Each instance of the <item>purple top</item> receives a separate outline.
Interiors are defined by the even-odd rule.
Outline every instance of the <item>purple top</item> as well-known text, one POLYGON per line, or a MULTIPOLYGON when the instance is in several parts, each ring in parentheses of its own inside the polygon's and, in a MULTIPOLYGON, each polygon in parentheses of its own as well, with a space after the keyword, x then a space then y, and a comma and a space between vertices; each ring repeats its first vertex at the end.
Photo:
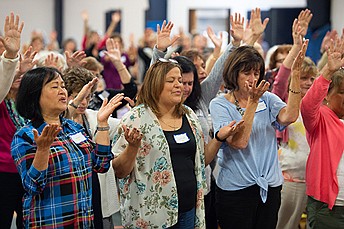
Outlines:
MULTIPOLYGON (((117 70, 111 61, 106 61, 104 56, 101 57, 101 62, 103 65, 104 66, 103 75, 106 85, 106 89, 121 89, 122 82, 121 81, 120 76, 117 70)), ((124 65, 128 68, 133 65, 132 64, 128 56, 126 53, 123 53, 121 57, 121 60, 124 65)))

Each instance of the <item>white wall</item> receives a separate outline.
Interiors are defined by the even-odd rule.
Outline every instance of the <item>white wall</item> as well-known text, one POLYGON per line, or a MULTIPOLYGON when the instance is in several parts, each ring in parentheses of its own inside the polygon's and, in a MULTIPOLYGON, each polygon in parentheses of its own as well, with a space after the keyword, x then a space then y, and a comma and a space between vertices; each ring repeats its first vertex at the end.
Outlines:
POLYGON ((169 19, 174 22, 176 28, 183 27, 185 31, 188 31, 189 9, 231 9, 231 12, 235 12, 240 13, 245 16, 248 11, 258 6, 262 10, 268 10, 271 8, 299 8, 306 7, 307 3, 306 0, 206 0, 168 0, 168 10, 167 15, 169 19))
MULTIPOLYGON (((105 12, 109 10, 118 9, 122 9, 122 31, 124 39, 127 40, 130 33, 134 33, 136 41, 142 36, 144 29, 145 11, 149 6, 149 0, 64 0, 64 37, 74 37, 79 43, 82 37, 83 31, 82 21, 80 13, 84 9, 88 10, 90 17, 90 24, 91 28, 104 32, 105 20, 105 12)), ((231 9, 231 12, 239 12, 245 15, 247 11, 257 6, 266 11, 272 7, 306 7, 306 0, 168 0, 167 20, 172 20, 175 24, 175 28, 182 26, 188 31, 188 15, 189 9, 231 9)), ((2 30, 5 16, 12 11, 20 15, 25 24, 23 34, 23 42, 29 42, 31 30, 39 29, 48 34, 54 29, 54 0, 0 0, 0 29, 2 30)), ((331 17, 333 28, 339 31, 344 27, 343 13, 344 9, 344 0, 332 0, 331 17)))
MULTIPOLYGON (((83 23, 81 17, 81 13, 85 8, 89 13, 89 23, 91 28, 104 33, 105 27, 105 12, 111 10, 118 9, 122 9, 122 34, 124 39, 128 40, 130 33, 134 33, 136 41, 143 35, 145 24, 145 11, 149 6, 149 0, 64 0, 64 38, 72 37, 80 43, 83 35, 83 23)), ((38 28, 48 36, 50 32, 54 29, 54 0, 0 0, 0 28, 3 32, 3 25, 5 17, 12 11, 15 13, 20 15, 25 24, 22 36, 23 43, 28 43, 30 40, 31 31, 38 28)))
POLYGON ((344 1, 342 0, 332 0, 331 4, 331 14, 332 28, 338 31, 339 34, 341 34, 341 32, 344 27, 343 13, 344 11, 344 1))
POLYGON ((38 28, 43 31, 46 31, 49 35, 49 32, 53 30, 54 26, 54 18, 53 14, 54 10, 53 1, 51 0, 31 0, 27 1, 19 0, 0 0, 0 29, 3 34, 3 27, 6 16, 13 12, 20 15, 20 19, 25 22, 25 23, 22 35, 22 43, 30 43, 30 36, 32 31, 38 28))
MULTIPOLYGON (((89 14, 89 24, 91 29, 96 30, 104 34, 105 32, 105 12, 112 10, 122 10, 122 16, 121 33, 125 41, 128 41, 129 35, 133 33, 137 41, 143 34, 145 23, 145 10, 149 8, 148 0, 64 0, 64 38, 72 37, 79 42, 81 41, 83 33, 83 22, 81 18, 81 11, 86 10, 89 14)), ((127 46, 129 42, 125 42, 127 46)))

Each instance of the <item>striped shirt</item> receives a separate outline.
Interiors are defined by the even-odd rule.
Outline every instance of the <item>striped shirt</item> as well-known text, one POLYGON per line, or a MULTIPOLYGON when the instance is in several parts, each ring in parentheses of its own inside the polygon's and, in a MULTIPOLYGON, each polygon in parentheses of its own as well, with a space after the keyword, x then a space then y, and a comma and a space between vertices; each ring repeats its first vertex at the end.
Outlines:
POLYGON ((12 142, 12 156, 15 161, 18 171, 21 177, 25 192, 23 199, 23 219, 25 228, 91 228, 93 219, 92 200, 92 169, 97 172, 106 172, 109 168, 113 156, 110 150, 110 146, 99 145, 94 143, 86 134, 82 126, 70 120, 61 118, 61 125, 62 129, 58 134, 50 148, 50 153, 48 167, 46 170, 38 171, 32 164, 37 148, 32 131, 35 127, 40 135, 46 123, 31 122, 18 131, 15 135, 12 142))

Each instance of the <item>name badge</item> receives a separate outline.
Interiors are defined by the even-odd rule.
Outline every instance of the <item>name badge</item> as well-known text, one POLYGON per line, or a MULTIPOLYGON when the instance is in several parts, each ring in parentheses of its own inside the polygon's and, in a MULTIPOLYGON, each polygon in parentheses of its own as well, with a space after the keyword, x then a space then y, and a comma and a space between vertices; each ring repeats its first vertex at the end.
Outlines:
POLYGON ((255 113, 257 113, 267 109, 266 103, 264 101, 260 101, 262 102, 259 102, 256 110, 255 113))
POLYGON ((188 142, 190 140, 186 133, 181 133, 183 134, 178 134, 174 135, 174 138, 177 144, 178 143, 180 144, 188 142))
POLYGON ((70 135, 71 139, 76 143, 78 144, 86 140, 85 136, 81 133, 80 132, 73 135, 70 135))
POLYGON ((103 100, 106 98, 109 98, 107 97, 111 94, 110 93, 104 90, 101 94, 97 95, 103 100))

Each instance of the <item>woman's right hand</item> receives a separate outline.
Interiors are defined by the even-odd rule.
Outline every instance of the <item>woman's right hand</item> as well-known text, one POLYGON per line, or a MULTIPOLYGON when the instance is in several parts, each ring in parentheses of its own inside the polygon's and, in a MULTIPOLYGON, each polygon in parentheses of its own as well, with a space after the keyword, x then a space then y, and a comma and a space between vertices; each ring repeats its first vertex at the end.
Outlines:
POLYGON ((33 128, 34 140, 36 142, 37 148, 38 149, 42 151, 46 151, 50 149, 50 147, 54 141, 58 134, 62 129, 59 125, 60 124, 47 124, 43 129, 42 133, 39 135, 37 130, 33 128))
POLYGON ((141 145, 141 139, 143 138, 143 134, 136 128, 134 128, 130 131, 131 130, 124 125, 122 125, 122 127, 124 132, 124 136, 129 145, 129 146, 137 148, 141 145))
POLYGON ((173 29, 174 24, 170 21, 166 24, 166 20, 164 20, 160 30, 160 26, 158 23, 157 28, 157 47, 160 51, 164 51, 165 50, 175 42, 176 42, 179 37, 179 35, 174 36, 172 39, 170 38, 172 27, 173 29))
POLYGON ((257 83, 258 81, 256 78, 253 82, 252 88, 251 85, 250 87, 248 81, 245 82, 245 86, 248 90, 249 94, 249 100, 253 102, 258 102, 260 97, 267 91, 270 85, 269 83, 264 80, 263 79, 257 87, 257 83))

